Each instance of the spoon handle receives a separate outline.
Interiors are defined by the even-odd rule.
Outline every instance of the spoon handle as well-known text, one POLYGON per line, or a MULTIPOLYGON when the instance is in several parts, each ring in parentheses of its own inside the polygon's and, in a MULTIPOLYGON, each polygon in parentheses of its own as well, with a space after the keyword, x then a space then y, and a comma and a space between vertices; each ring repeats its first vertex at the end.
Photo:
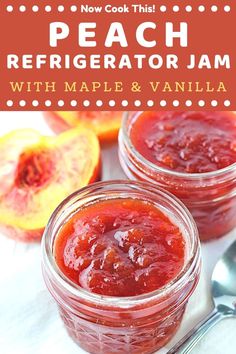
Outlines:
POLYGON ((222 313, 218 312, 215 308, 206 318, 197 325, 185 336, 170 350, 166 353, 169 354, 185 354, 190 353, 193 348, 204 335, 222 318, 222 313))

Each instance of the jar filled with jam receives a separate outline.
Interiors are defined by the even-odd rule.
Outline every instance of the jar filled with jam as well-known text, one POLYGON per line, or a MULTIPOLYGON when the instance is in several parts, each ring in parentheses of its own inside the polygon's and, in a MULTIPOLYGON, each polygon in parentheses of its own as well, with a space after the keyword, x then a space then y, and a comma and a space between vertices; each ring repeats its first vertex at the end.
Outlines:
POLYGON ((77 344, 90 353, 102 354, 106 353, 129 354, 151 353, 165 345, 175 334, 181 322, 188 301, 198 282, 200 269, 200 250, 197 228, 191 215, 182 203, 169 193, 148 183, 125 181, 109 181, 88 186, 67 198, 54 212, 45 231, 42 242, 43 258, 42 262, 44 279, 48 288, 58 305, 59 311, 69 334, 77 344))
POLYGON ((205 241, 222 236, 231 230, 236 226, 236 114, 232 112, 181 111, 177 112, 171 111, 159 111, 155 112, 134 112, 126 113, 123 122, 119 137, 119 154, 122 167, 128 177, 135 180, 148 181, 169 191, 182 200, 192 214, 197 224, 201 240, 205 241))

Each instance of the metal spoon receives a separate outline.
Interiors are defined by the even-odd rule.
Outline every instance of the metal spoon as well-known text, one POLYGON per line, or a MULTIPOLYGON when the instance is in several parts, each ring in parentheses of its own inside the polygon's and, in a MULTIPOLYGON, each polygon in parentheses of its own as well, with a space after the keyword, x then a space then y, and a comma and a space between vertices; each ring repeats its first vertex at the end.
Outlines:
POLYGON ((195 327, 166 354, 175 354, 179 353, 184 354, 190 353, 193 348, 204 335, 217 323, 221 320, 228 317, 236 317, 236 240, 226 251, 216 264, 212 276, 212 294, 215 306, 212 312, 201 322, 195 327))

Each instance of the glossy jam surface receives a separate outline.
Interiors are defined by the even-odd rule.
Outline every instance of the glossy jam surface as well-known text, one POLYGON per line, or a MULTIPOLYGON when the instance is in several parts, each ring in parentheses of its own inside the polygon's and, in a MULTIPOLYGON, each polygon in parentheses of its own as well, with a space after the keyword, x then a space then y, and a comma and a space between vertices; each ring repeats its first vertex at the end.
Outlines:
POLYGON ((131 198, 129 199, 116 199, 101 201, 85 207, 72 216, 62 228, 55 241, 54 248, 54 256, 59 267, 66 276, 80 286, 91 292, 113 296, 134 296, 153 291, 163 286, 175 278, 183 268, 185 253, 185 242, 182 234, 177 226, 152 203, 131 198))
POLYGON ((133 144, 139 153, 148 160, 153 163, 162 167, 181 172, 190 173, 201 173, 215 171, 228 166, 236 162, 236 115, 231 112, 170 112, 143 112, 133 124, 130 133, 130 137, 133 144))

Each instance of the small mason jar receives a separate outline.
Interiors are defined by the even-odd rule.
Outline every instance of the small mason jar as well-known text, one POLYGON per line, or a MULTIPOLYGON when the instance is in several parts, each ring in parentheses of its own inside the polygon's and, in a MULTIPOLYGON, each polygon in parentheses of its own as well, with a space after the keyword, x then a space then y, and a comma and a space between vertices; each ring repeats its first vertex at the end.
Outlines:
POLYGON ((48 288, 58 305, 59 312, 69 334, 77 344, 90 353, 99 354, 106 354, 115 353, 120 354, 151 353, 157 350, 170 340, 178 329, 184 313, 186 305, 199 279, 200 265, 200 248, 197 228, 190 214, 183 204, 170 194, 147 183, 124 181, 111 181, 94 184, 84 188, 70 196, 60 204, 51 217, 44 234, 42 242, 42 265, 44 278, 48 288), (80 208, 94 202, 127 197, 145 200, 153 203, 173 221, 181 229, 185 242, 185 258, 183 268, 179 275, 163 287, 155 291, 137 296, 123 297, 104 296, 87 291, 71 281, 61 272, 56 263, 53 254, 54 242, 61 227, 80 208))
POLYGON ((203 173, 187 173, 174 171, 154 164, 143 157, 134 147, 130 138, 130 132, 132 128, 132 124, 137 120, 142 112, 125 112, 119 135, 119 157, 121 165, 127 177, 133 180, 147 181, 152 183, 155 187, 161 187, 170 192, 180 199, 187 207, 194 218, 198 228, 201 240, 206 241, 223 236, 230 231, 236 226, 236 163, 222 169, 211 172, 203 173))

